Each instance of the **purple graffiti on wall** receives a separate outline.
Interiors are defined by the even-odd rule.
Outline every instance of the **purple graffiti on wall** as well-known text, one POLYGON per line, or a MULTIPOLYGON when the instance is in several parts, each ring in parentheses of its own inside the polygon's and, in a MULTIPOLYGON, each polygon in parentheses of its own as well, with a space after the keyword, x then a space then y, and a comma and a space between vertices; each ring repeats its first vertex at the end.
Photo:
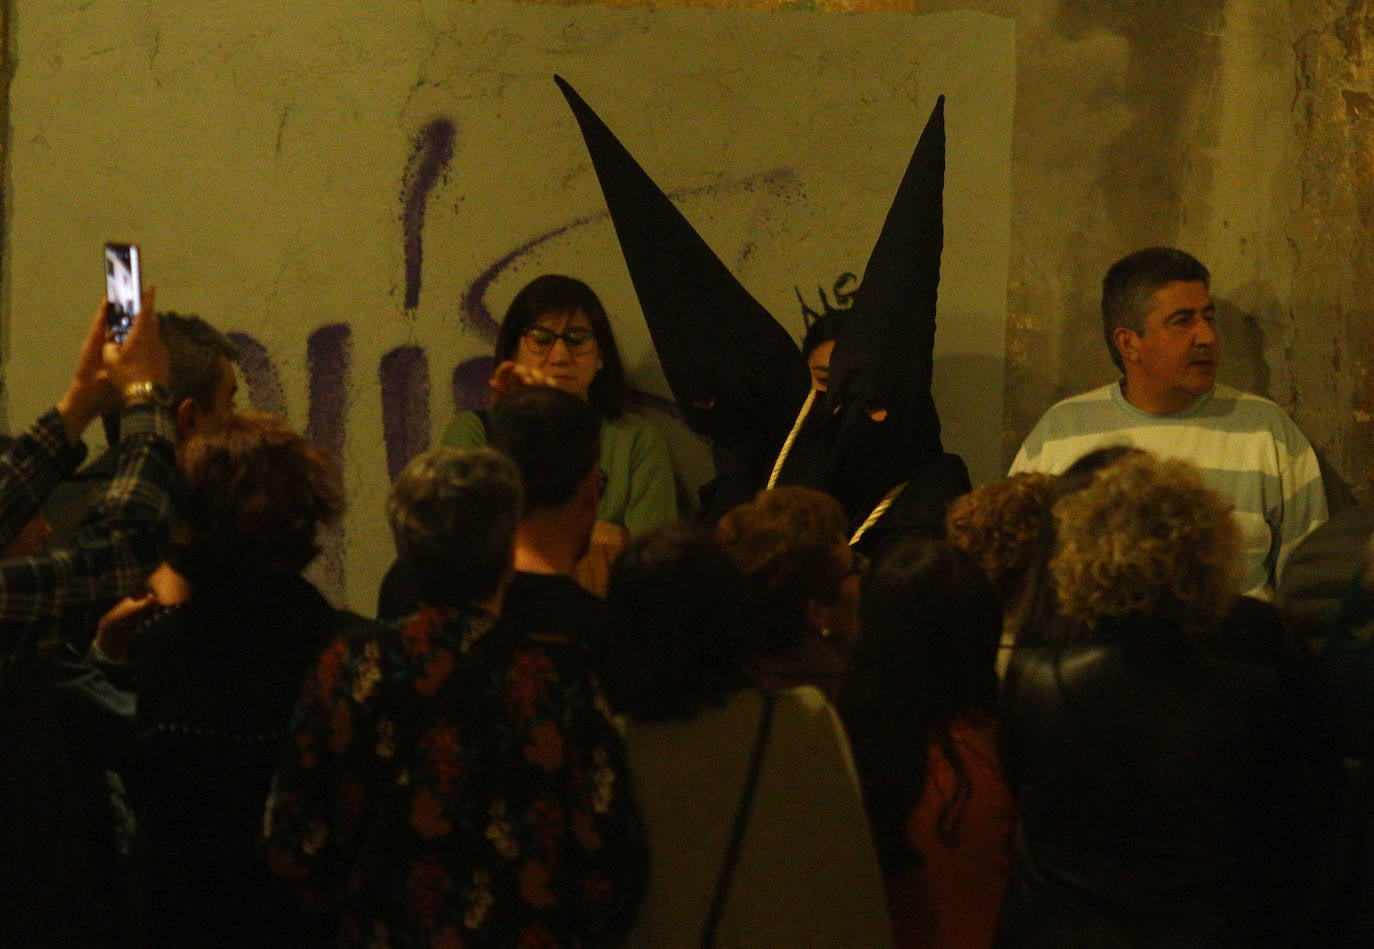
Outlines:
MULTIPOLYGON (((388 352, 379 370, 388 472, 393 476, 413 455, 429 446, 431 370, 423 347, 407 345, 388 352)), ((318 328, 311 336, 308 364, 311 399, 310 436, 329 439, 320 446, 341 460, 345 442, 344 419, 349 386, 347 348, 351 329, 342 323, 318 328)), ((460 300, 459 320, 493 343, 499 325, 487 302, 487 295, 500 276, 537 252, 540 246, 585 226, 606 221, 609 216, 605 211, 580 217, 517 245, 477 273, 460 300)), ((267 350, 246 333, 229 334, 240 347, 240 366, 254 406, 284 414, 285 404, 281 382, 267 350)), ((450 373, 449 390, 453 411, 485 408, 489 401, 487 383, 495 361, 485 355, 463 360, 450 373)), ((792 181, 788 171, 773 171, 732 183, 670 194, 676 202, 704 195, 723 196, 786 188, 792 181)), ((671 403, 644 393, 632 392, 631 401, 671 411, 671 403)), ((420 243, 407 244, 407 274, 422 264, 420 243), (417 256, 412 260, 409 251, 413 248, 417 256)), ((423 210, 416 221, 423 225, 423 210)), ((408 278, 407 293, 413 288, 408 278)))
POLYGON ((405 308, 413 310, 419 305, 423 259, 423 229, 430 191, 447 178, 447 168, 454 151, 456 132, 451 120, 441 117, 427 124, 416 137, 401 188, 403 240, 405 267, 405 308))
MULTIPOLYGON (((429 447, 431 422, 431 369, 426 351, 418 345, 405 345, 385 353, 378 368, 387 474, 392 479, 411 458, 429 447)), ((306 437, 343 471, 347 441, 346 417, 351 393, 351 326, 335 322, 315 328, 308 337, 306 359, 308 397, 306 437)), ((445 180, 456 136, 452 121, 442 118, 430 122, 417 136, 401 189, 406 310, 418 307, 423 266, 423 231, 428 200, 434 188, 445 180)), ((609 220, 607 211, 576 218, 514 247, 479 272, 462 295, 457 318, 493 344, 499 324, 488 305, 488 292, 501 276, 537 255, 538 248, 577 229, 609 220)), ((228 334, 239 348, 239 367, 253 407, 283 415, 288 414, 284 388, 270 351, 251 335, 237 332, 228 334)), ((488 380, 495 363, 492 356, 485 355, 462 360, 448 376, 453 411, 485 408, 489 401, 488 380)), ((705 196, 722 199, 763 190, 783 194, 796 184, 791 172, 778 169, 731 183, 673 193, 675 202, 705 196)), ((320 586, 331 598, 343 595, 345 535, 341 524, 321 538, 320 586)), ((631 390, 629 402, 678 415, 676 406, 668 400, 631 390)))
POLYGON ((451 394, 454 413, 470 410, 485 410, 490 405, 490 392, 488 384, 495 367, 495 360, 493 356, 481 356, 463 361, 453 371, 451 378, 451 394))
MULTIPOLYGON (((344 324, 330 324, 315 329, 308 338, 306 359, 308 391, 306 438, 330 460, 342 474, 344 467, 345 427, 350 359, 351 328, 344 324)), ((270 353, 261 342, 249 334, 235 331, 226 334, 238 349, 237 368, 246 388, 248 402, 253 408, 285 417, 289 414, 283 385, 270 353)), ((323 531, 318 539, 322 551, 314 567, 320 587, 330 599, 340 600, 344 591, 344 555, 346 538, 343 525, 339 523, 323 531)))
POLYGON ((388 474, 393 481, 409 460, 429 447, 430 427, 430 375, 427 355, 419 346, 408 345, 394 349, 383 356, 379 371, 388 474))
MULTIPOLYGON (((306 436, 343 473, 346 435, 344 414, 347 404, 351 349, 351 328, 345 324, 331 324, 317 328, 307 339, 308 402, 306 436)), ((327 588, 340 591, 344 588, 344 554, 346 541, 343 522, 339 522, 325 531, 321 541, 322 551, 316 566, 327 588)))
POLYGON ((265 346, 246 333, 232 332, 226 334, 238 349, 237 365, 246 388, 249 404, 260 410, 282 416, 287 416, 286 400, 281 380, 265 346))

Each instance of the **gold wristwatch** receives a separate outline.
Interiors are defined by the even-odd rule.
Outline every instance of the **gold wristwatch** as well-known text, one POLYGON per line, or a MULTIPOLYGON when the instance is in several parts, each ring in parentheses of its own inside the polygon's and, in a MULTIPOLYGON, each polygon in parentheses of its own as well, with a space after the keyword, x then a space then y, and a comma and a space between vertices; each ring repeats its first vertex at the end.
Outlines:
POLYGON ((163 384, 151 381, 140 381, 129 384, 124 390, 123 399, 125 406, 140 403, 152 403, 168 408, 172 407, 170 392, 163 384))

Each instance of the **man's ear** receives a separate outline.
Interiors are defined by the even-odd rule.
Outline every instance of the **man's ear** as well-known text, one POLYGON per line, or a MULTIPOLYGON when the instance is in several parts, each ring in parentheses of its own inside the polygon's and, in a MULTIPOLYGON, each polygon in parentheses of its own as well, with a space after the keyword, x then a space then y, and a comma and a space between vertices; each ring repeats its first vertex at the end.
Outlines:
POLYGON ((1139 344, 1140 334, 1130 328, 1118 326, 1113 330, 1112 339, 1124 362, 1131 363, 1136 363, 1140 361, 1139 344))
POLYGON ((184 440, 195 432, 198 424, 197 410, 194 400, 188 397, 178 404, 175 411, 175 427, 178 440, 184 440))

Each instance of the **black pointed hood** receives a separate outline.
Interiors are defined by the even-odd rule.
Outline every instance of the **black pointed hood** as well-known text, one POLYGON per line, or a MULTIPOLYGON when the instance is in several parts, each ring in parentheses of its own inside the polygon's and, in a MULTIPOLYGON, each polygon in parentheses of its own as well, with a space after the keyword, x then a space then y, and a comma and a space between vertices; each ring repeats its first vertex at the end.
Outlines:
POLYGON ((823 488, 839 498, 851 516, 870 510, 893 487, 906 480, 917 466, 941 453, 940 424, 931 393, 938 289, 943 242, 943 190, 945 166, 944 96, 939 97, 910 160, 835 345, 829 371, 829 409, 836 414, 823 488), (872 417, 886 413, 880 422, 872 417))
POLYGON ((748 292, 582 98, 563 78, 554 76, 578 122, 619 239, 620 246, 666 378, 690 428, 722 447, 748 454, 765 476, 808 389, 808 376, 796 342, 748 292))

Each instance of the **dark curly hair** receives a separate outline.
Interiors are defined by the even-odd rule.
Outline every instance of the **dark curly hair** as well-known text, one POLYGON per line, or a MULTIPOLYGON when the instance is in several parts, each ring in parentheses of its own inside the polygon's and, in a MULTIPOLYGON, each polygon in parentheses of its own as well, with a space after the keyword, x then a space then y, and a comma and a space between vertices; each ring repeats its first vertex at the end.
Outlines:
POLYGON ((180 446, 177 454, 182 486, 175 499, 170 562, 192 581, 228 570, 253 573, 299 573, 320 552, 315 539, 320 527, 336 520, 343 513, 344 501, 338 472, 328 460, 279 417, 253 410, 235 412, 222 430, 193 437, 180 446))
POLYGON ((831 604, 840 598, 845 569, 835 548, 846 543, 846 518, 838 502, 828 494, 800 486, 786 486, 761 491, 754 500, 729 511, 717 525, 716 537, 748 578, 760 610, 755 630, 755 656, 792 646, 810 630, 806 609, 809 599, 831 604))
POLYGON ((979 487, 951 502, 946 517, 946 536, 951 543, 970 554, 997 588, 1005 604, 1014 602, 1027 572, 1034 562, 1044 523, 1048 518, 1056 477, 1047 473, 1023 472, 979 487))

